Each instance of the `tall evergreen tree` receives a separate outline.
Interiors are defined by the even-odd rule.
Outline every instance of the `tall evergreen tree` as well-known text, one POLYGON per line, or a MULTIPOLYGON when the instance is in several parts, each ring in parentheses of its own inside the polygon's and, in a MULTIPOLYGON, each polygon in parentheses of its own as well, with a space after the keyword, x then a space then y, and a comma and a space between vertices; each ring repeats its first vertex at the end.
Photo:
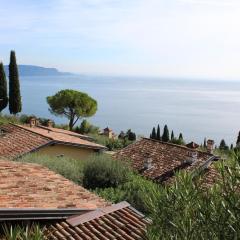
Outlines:
POLYGON ((229 148, 226 143, 224 139, 222 139, 220 143, 219 149, 224 150, 230 149, 229 148))
POLYGON ((160 130, 160 126, 158 124, 157 131, 157 137, 156 135, 157 140, 161 140, 160 130))
POLYGON ((15 52, 13 51, 11 51, 10 55, 9 74, 9 109, 10 113, 15 115, 16 114, 20 112, 21 112, 22 108, 21 98, 20 89, 19 76, 18 72, 18 68, 16 60, 15 52))
POLYGON ((173 141, 175 137, 174 138, 174 133, 172 129, 171 136, 171 141, 173 141))
POLYGON ((183 141, 183 136, 181 132, 179 135, 179 140, 183 141))
POLYGON ((7 86, 6 76, 5 73, 3 63, 0 63, 0 112, 4 109, 5 109, 8 103, 7 86))
POLYGON ((232 150, 233 150, 234 147, 232 143, 230 146, 231 151, 232 150))
POLYGON ((239 148, 240 146, 240 130, 239 132, 236 144, 239 148))
POLYGON ((156 131, 155 127, 153 127, 151 137, 152 139, 156 139, 156 131))
POLYGON ((162 141, 167 142, 169 141, 169 131, 167 125, 166 126, 165 124, 163 133, 162 137, 162 141))
POLYGON ((205 137, 204 139, 204 143, 203 147, 206 148, 207 148, 207 142, 205 137))

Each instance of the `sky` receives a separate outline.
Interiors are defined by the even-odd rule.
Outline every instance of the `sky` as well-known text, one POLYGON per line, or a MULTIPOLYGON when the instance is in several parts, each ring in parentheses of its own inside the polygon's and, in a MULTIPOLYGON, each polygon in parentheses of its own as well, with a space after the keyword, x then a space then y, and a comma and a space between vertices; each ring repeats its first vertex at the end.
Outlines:
POLYGON ((9 59, 9 53, 11 49, 15 50, 19 64, 31 64, 49 67, 55 67, 63 71, 67 71, 86 74, 120 75, 201 78, 240 80, 240 0, 234 0, 43 0, 39 1, 33 0, 0 0, 0 60, 8 65, 9 59))

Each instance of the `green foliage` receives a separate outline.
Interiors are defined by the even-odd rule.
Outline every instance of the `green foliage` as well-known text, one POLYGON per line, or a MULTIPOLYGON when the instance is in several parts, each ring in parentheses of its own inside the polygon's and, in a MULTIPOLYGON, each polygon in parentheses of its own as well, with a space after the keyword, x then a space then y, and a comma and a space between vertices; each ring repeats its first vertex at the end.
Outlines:
POLYGON ((134 207, 140 211, 146 214, 150 212, 149 211, 146 198, 151 192, 159 190, 160 186, 142 177, 135 173, 131 173, 126 183, 120 185, 116 188, 110 187, 112 188, 103 188, 105 189, 97 188, 95 191, 96 193, 105 199, 114 203, 117 203, 122 201, 126 201, 128 202, 134 207))
POLYGON ((93 138, 94 142, 95 142, 99 144, 103 145, 107 147, 109 151, 112 151, 124 148, 125 147, 132 143, 132 141, 130 141, 126 138, 120 139, 110 139, 107 137, 103 135, 93 134, 90 133, 89 136, 93 138))
POLYGON ((152 139, 156 139, 157 138, 156 131, 155 127, 153 127, 151 137, 152 139))
POLYGON ((21 123, 19 119, 19 117, 11 115, 1 114, 0 112, 0 125, 2 124, 6 124, 10 122, 13 123, 17 124, 21 123))
POLYGON ((36 224, 34 225, 28 225, 24 226, 18 225, 13 226, 8 224, 9 225, 5 224, 1 226, 3 234, 2 233, 1 239, 6 240, 41 240, 45 239, 44 236, 43 231, 44 227, 41 228, 40 226, 36 224))
POLYGON ((240 207, 240 203, 239 199, 240 195, 239 189, 240 183, 240 159, 239 155, 235 155, 233 159, 228 160, 228 162, 223 161, 217 164, 217 169, 221 174, 221 178, 215 186, 207 189, 200 186, 201 178, 193 180, 193 175, 182 172, 178 174, 176 181, 173 185, 150 193, 146 199, 146 203, 150 212, 150 216, 154 223, 148 228, 148 239, 154 240, 161 239, 220 239, 239 239, 240 233, 240 220, 239 215, 240 207))
POLYGON ((85 119, 81 122, 80 127, 75 127, 77 128, 73 130, 76 132, 82 134, 97 134, 99 131, 99 127, 97 127, 91 124, 86 120, 85 119))
POLYGON ((64 157, 52 157, 46 155, 44 156, 36 153, 34 154, 29 154, 17 160, 23 162, 36 163, 46 167, 55 172, 60 174, 66 178, 78 184, 82 184, 83 172, 84 161, 72 159, 64 157))
POLYGON ((175 138, 173 130, 172 129, 171 136, 171 141, 174 141, 175 138))
POLYGON ((9 74, 9 109, 10 113, 15 115, 16 114, 20 112, 21 112, 22 108, 21 96, 20 89, 19 76, 18 72, 18 68, 16 60, 15 52, 13 51, 12 50, 10 55, 9 74))
POLYGON ((101 188, 116 187, 123 183, 127 181, 129 173, 129 169, 127 165, 124 164, 124 163, 117 160, 113 160, 110 156, 105 155, 101 155, 101 156, 91 158, 86 160, 83 171, 83 186, 90 189, 101 188))
POLYGON ((47 97, 47 101, 50 107, 49 111, 57 116, 64 116, 68 118, 69 120, 69 129, 72 130, 74 125, 75 125, 79 118, 84 117, 88 117, 92 116, 96 113, 97 109, 97 104, 96 100, 95 100, 85 93, 80 92, 78 91, 66 89, 67 90, 62 90, 58 92, 53 96, 51 96, 47 97))
POLYGON ((0 63, 0 112, 7 107, 8 103, 8 100, 7 85, 6 77, 5 73, 3 63, 0 63))
POLYGON ((161 140, 160 127, 158 123, 157 130, 156 139, 159 140, 161 140))
POLYGON ((226 143, 224 139, 222 139, 220 143, 219 149, 222 150, 228 150, 229 148, 226 143))
POLYGON ((236 144, 238 144, 236 145, 240 144, 240 130, 239 132, 236 144))
POLYGON ((162 141, 167 142, 170 140, 169 135, 169 131, 167 125, 166 126, 165 124, 163 133, 162 137, 162 141))

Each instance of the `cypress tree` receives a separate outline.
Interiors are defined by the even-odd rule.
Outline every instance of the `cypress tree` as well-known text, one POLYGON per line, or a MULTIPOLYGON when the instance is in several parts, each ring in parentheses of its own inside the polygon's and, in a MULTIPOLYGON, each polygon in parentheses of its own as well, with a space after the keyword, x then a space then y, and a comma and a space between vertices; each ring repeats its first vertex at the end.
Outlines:
POLYGON ((181 132, 179 135, 179 140, 183 141, 183 136, 181 132))
POLYGON ((204 138, 204 146, 202 147, 207 148, 206 138, 204 138))
POLYGON ((156 131, 155 127, 153 127, 151 136, 153 136, 150 138, 155 139, 156 139, 156 131))
POLYGON ((157 131, 157 137, 156 135, 157 140, 161 140, 160 130, 160 126, 158 124, 157 131))
POLYGON ((15 52, 13 51, 11 51, 10 55, 9 74, 9 109, 10 113, 15 115, 16 114, 20 112, 21 112, 22 108, 21 98, 20 91, 20 86, 19 79, 18 68, 16 60, 15 52))
POLYGON ((240 146, 240 130, 239 132, 236 144, 239 148, 240 146))
POLYGON ((174 133, 172 129, 171 136, 171 141, 173 141, 175 137, 174 138, 174 133))
POLYGON ((0 63, 0 112, 4 109, 5 109, 8 103, 7 88, 7 84, 6 77, 4 69, 3 63, 0 63))
POLYGON ((228 148, 228 147, 224 139, 222 139, 220 143, 219 149, 223 150, 227 150, 228 148))
POLYGON ((234 147, 233 144, 231 144, 230 148, 232 151, 234 147))
POLYGON ((167 125, 166 126, 165 124, 163 133, 162 137, 162 141, 167 142, 169 141, 169 131, 167 125))

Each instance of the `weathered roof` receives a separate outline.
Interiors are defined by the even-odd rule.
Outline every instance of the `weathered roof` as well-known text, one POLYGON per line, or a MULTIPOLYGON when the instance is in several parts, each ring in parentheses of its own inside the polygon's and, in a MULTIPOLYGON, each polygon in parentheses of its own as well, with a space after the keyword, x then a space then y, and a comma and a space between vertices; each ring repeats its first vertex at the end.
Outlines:
POLYGON ((0 136, 0 154, 1 158, 14 158, 22 155, 47 144, 50 142, 50 139, 35 133, 27 131, 12 124, 8 124, 4 125, 1 125, 0 128, 2 130, 2 134, 0 136))
POLYGON ((116 158, 130 160, 133 168, 140 172, 143 175, 153 180, 161 181, 161 182, 166 180, 173 176, 176 171, 183 169, 191 171, 205 164, 214 155, 204 152, 178 145, 145 138, 144 138, 130 145, 116 153, 115 156, 116 158), (152 161, 152 166, 149 170, 144 168, 144 165, 146 154, 150 157, 152 161), (189 158, 189 153, 197 153, 197 158, 195 162, 191 164, 185 161, 189 158))
POLYGON ((124 240, 129 240, 144 239, 145 232, 148 224, 150 224, 150 220, 133 208, 126 202, 122 202, 117 204, 77 216, 68 219, 48 226, 47 230, 45 233, 48 239, 60 240, 65 239, 80 239, 89 240, 93 239, 100 240, 117 240, 115 239, 124 240))
POLYGON ((77 185, 72 182, 42 166, 35 164, 16 162, 12 161, 0 160, 0 213, 2 209, 65 209, 69 208, 88 209, 95 209, 101 207, 107 206, 108 204, 105 200, 90 192, 82 187, 77 185))
POLYGON ((31 127, 23 125, 7 124, 0 126, 0 129, 4 132, 0 136, 0 156, 8 158, 14 158, 30 152, 49 144, 54 144, 52 143, 61 144, 67 144, 79 147, 89 148, 96 149, 105 149, 105 147, 101 145, 95 143, 81 138, 82 135, 79 135, 65 130, 57 129, 42 127, 31 127))

